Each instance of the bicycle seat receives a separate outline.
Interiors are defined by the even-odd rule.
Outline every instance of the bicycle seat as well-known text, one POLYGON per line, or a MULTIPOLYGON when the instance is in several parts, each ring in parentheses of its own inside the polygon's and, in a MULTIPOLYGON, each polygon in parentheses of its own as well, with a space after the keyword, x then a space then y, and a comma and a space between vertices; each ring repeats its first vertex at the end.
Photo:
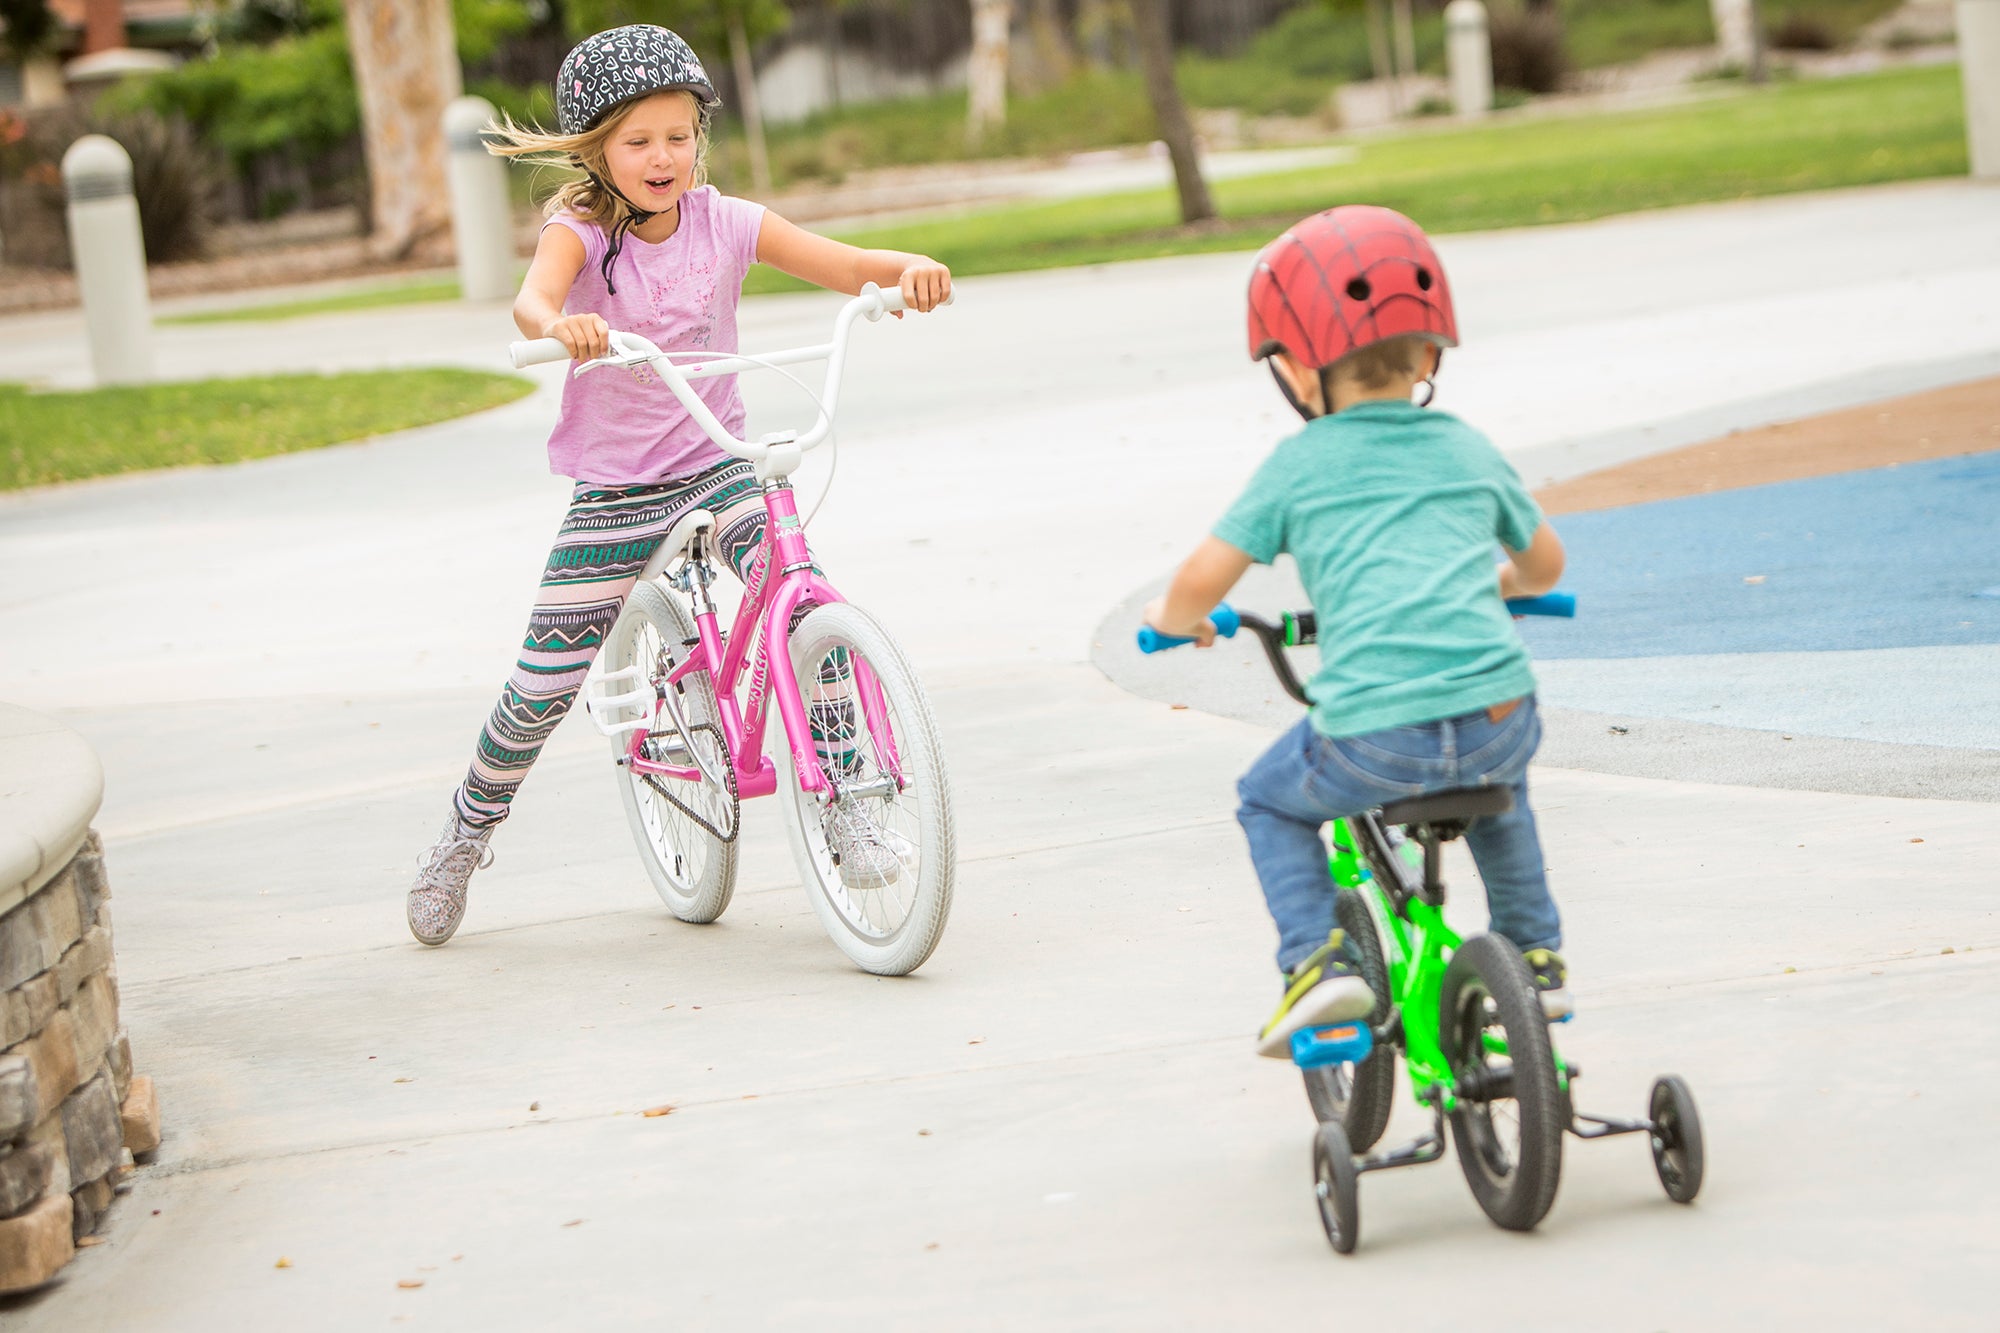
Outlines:
POLYGON ((1450 824, 1463 825, 1478 817, 1503 813, 1512 809, 1512 792, 1506 787, 1490 786, 1446 790, 1391 803, 1382 808, 1380 818, 1385 825, 1450 824))

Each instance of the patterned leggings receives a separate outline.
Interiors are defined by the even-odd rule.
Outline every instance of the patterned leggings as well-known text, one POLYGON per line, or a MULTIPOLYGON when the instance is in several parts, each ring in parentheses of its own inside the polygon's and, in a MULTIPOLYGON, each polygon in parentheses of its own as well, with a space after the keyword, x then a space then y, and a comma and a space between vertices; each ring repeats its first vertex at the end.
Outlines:
POLYGON ((714 545, 746 584, 759 557, 766 520, 761 488, 749 463, 732 460, 685 480, 626 486, 579 483, 547 561, 519 658, 481 734, 470 770, 453 798, 458 819, 467 830, 489 830, 505 819, 515 794, 550 735, 570 709, 641 570, 676 523, 695 507, 715 514, 714 545))

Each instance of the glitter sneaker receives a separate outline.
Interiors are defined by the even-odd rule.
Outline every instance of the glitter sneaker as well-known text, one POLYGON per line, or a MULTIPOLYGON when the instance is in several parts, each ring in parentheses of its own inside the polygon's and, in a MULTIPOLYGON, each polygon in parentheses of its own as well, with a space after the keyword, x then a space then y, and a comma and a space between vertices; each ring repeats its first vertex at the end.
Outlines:
POLYGON ((491 829, 467 834, 454 816, 449 818, 437 842, 421 857, 416 882, 407 895, 406 915, 410 929, 417 940, 429 946, 442 945, 453 935, 463 919, 467 900, 467 886, 472 873, 491 864, 494 854, 487 842, 491 829))
POLYGON ((894 884, 900 876, 902 864, 896 845, 904 840, 880 830, 859 805, 842 801, 837 803, 825 823, 829 846, 834 855, 842 885, 851 890, 881 888, 894 884))

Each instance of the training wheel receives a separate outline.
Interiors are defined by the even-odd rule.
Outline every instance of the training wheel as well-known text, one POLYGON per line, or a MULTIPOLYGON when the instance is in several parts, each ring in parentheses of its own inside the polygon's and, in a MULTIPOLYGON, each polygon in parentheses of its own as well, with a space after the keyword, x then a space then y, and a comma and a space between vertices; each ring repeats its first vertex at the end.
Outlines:
POLYGON ((1704 1169, 1703 1139, 1698 1115, 1690 1089, 1680 1077, 1668 1074, 1655 1080, 1649 1101, 1649 1117, 1654 1126, 1650 1137, 1656 1169, 1664 1191, 1674 1202, 1686 1204, 1694 1199, 1702 1184, 1704 1169))
POLYGON ((1346 1254, 1354 1250, 1358 1241, 1358 1178, 1347 1134, 1338 1122, 1330 1121, 1320 1125, 1314 1142, 1313 1157, 1316 1196, 1321 1222, 1329 1243, 1336 1252, 1346 1254))

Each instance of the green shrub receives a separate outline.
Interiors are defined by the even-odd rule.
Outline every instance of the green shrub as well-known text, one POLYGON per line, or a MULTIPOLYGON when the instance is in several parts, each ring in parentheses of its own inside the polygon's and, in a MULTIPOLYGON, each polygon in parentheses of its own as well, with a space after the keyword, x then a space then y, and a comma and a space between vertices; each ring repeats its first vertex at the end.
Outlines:
POLYGON ((28 113, 23 122, 24 133, 0 161, 6 179, 4 215, 9 225, 8 260, 33 266, 68 267, 71 263, 65 220, 66 200, 59 167, 65 151, 85 134, 103 134, 118 142, 132 159, 134 197, 138 207, 145 256, 151 264, 199 258, 205 251, 220 186, 218 165, 183 121, 165 119, 148 111, 91 110, 68 104, 28 113))

